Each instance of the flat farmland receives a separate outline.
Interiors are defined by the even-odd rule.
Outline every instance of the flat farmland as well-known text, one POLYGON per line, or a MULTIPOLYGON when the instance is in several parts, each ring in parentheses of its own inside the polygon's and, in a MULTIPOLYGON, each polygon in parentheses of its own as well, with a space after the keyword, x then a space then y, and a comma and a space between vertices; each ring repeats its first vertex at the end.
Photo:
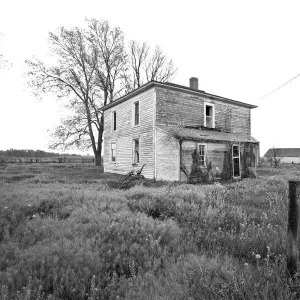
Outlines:
POLYGON ((7 162, 16 163, 70 163, 68 164, 77 163, 93 163, 94 161, 94 157, 88 155, 84 156, 80 155, 59 155, 57 156, 41 156, 43 157, 38 156, 34 157, 35 156, 29 157, 0 157, 0 162, 9 161, 7 162))
POLYGON ((265 165, 258 167, 258 178, 223 184, 193 185, 148 180, 144 183, 124 191, 116 188, 124 176, 103 173, 101 168, 90 164, 60 164, 56 163, 40 164, 15 164, 6 165, 0 172, 0 273, 1 299, 168 299, 299 299, 299 282, 290 280, 286 272, 286 238, 289 179, 300 179, 300 165, 282 165, 276 168, 265 165))

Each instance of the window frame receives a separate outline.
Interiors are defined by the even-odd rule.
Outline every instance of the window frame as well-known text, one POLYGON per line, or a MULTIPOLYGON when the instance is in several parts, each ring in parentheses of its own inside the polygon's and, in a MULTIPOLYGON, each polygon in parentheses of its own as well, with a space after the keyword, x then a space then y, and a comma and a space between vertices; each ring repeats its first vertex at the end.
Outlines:
POLYGON ((241 161, 240 157, 241 153, 241 145, 237 144, 233 144, 232 147, 232 177, 235 178, 241 178, 241 161), (239 160, 239 174, 238 176, 234 176, 234 158, 238 158, 239 160), (234 156, 234 147, 238 147, 239 153, 239 155, 238 156, 234 156))
POLYGON ((141 101, 137 100, 133 102, 132 107, 133 105, 132 110, 132 124, 133 128, 135 126, 139 126, 140 124, 140 102, 141 101), (138 122, 136 125, 136 104, 138 104, 138 122))
POLYGON ((115 109, 113 112, 112 110, 112 132, 115 132, 117 129, 117 114, 115 109))
POLYGON ((203 143, 197 143, 197 150, 199 157, 202 156, 203 156, 203 165, 200 165, 200 167, 206 167, 206 163, 207 151, 207 145, 203 143), (200 155, 200 146, 201 146, 205 147, 203 148, 204 154, 202 155, 200 155))
POLYGON ((116 164, 117 158, 117 142, 115 141, 111 141, 110 144, 110 163, 116 164), (115 145, 115 149, 113 150, 115 150, 115 154, 114 156, 115 160, 112 160, 113 156, 113 152, 111 151, 113 151, 112 147, 113 143, 115 145))
POLYGON ((208 102, 204 102, 204 127, 211 128, 215 128, 215 104, 213 103, 208 102), (206 108, 207 106, 212 107, 212 127, 208 127, 207 125, 206 116, 207 118, 206 112, 206 108))
POLYGON ((138 165, 140 162, 140 140, 139 138, 135 138, 133 139, 132 140, 132 165, 138 165), (138 143, 138 158, 136 162, 136 152, 135 154, 136 146, 135 148, 136 144, 136 140, 138 143))

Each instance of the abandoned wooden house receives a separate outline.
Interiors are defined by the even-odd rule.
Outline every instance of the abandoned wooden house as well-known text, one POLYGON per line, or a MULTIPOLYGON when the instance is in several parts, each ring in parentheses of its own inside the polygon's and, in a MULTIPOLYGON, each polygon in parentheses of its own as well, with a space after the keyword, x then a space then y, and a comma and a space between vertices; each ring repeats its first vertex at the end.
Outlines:
POLYGON ((275 158, 280 160, 280 163, 300 163, 300 148, 271 148, 265 153, 264 157, 267 158, 268 161, 272 162, 275 158))
POLYGON ((189 181, 194 178, 207 179, 212 177, 237 178, 245 175, 249 167, 256 167, 259 156, 259 142, 251 136, 251 110, 256 106, 207 93, 198 89, 198 79, 193 77, 188 87, 170 83, 152 81, 107 105, 102 108, 104 115, 104 138, 103 155, 104 171, 114 173, 125 174, 134 169, 146 164, 142 174, 147 178, 152 178, 164 180, 189 181))

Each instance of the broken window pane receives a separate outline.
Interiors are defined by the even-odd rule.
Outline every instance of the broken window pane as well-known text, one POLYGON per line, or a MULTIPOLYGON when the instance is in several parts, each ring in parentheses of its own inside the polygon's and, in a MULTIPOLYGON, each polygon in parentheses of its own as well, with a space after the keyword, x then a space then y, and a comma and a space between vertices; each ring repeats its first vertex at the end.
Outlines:
POLYGON ((240 175, 240 169, 239 162, 239 158, 233 158, 233 177, 239 177, 240 175))
POLYGON ((206 116, 211 116, 212 118, 212 106, 210 106, 206 105, 206 116))
POLYGON ((233 157, 239 157, 239 146, 233 146, 233 157))

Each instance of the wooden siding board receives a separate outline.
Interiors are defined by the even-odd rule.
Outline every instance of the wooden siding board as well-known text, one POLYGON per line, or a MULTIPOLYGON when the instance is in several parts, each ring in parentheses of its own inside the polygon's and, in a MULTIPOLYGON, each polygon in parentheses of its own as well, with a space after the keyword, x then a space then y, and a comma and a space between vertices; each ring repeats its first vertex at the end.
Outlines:
POLYGON ((209 97, 192 95, 182 92, 160 88, 157 88, 156 103, 156 116, 157 124, 166 125, 172 125, 177 124, 187 126, 204 126, 204 102, 214 103, 215 107, 215 128, 225 132, 241 134, 248 138, 251 136, 250 121, 251 116, 250 112, 250 108, 243 107, 238 105, 230 104, 225 104, 216 100, 209 99, 209 97))
POLYGON ((153 135, 153 125, 154 116, 153 103, 155 94, 154 93, 154 89, 150 89, 127 101, 121 103, 109 109, 104 111, 104 154, 103 158, 104 162, 104 171, 119 174, 125 174, 135 168, 140 168, 143 164, 147 164, 143 170, 143 175, 147 178, 153 178, 154 174, 154 161, 153 154, 154 150, 153 135), (136 167, 132 167, 132 140, 136 138, 140 139, 139 140, 140 164, 136 167), (140 120, 139 125, 133 127, 132 120, 132 111, 134 101, 140 101, 140 120), (117 148, 116 163, 110 163, 110 144, 112 141, 116 141, 117 148), (117 130, 112 132, 112 112, 116 110, 117 116, 117 130))
MULTIPOLYGON (((211 162, 212 164, 212 171, 215 176, 217 172, 216 169, 218 167, 218 171, 219 175, 222 172, 223 168, 224 152, 226 149, 226 144, 222 143, 199 143, 192 141, 183 141, 182 144, 182 158, 186 168, 189 173, 193 162, 192 158, 192 154, 196 148, 198 144, 202 144, 206 146, 206 158, 207 162, 211 162)), ((181 175, 182 181, 186 181, 187 179, 185 174, 181 171, 181 175)))
POLYGON ((156 179, 161 180, 179 181, 179 142, 176 140, 170 137, 168 133, 164 131, 157 127, 156 128, 156 145, 157 149, 156 158, 156 179))

